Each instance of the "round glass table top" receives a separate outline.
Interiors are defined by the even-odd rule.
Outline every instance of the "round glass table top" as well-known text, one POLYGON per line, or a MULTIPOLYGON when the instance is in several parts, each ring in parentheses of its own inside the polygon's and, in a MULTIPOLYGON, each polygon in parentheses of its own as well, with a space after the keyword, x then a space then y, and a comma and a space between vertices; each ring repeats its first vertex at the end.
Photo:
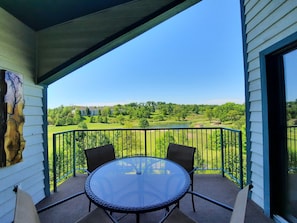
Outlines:
POLYGON ((99 167, 90 174, 87 179, 85 185, 85 190, 87 195, 93 202, 102 207, 111 210, 121 212, 133 212, 133 213, 150 211, 160 209, 176 202, 184 196, 190 185, 190 178, 185 169, 178 164, 166 159, 163 159, 151 157, 130 157, 128 158, 116 159, 99 167))

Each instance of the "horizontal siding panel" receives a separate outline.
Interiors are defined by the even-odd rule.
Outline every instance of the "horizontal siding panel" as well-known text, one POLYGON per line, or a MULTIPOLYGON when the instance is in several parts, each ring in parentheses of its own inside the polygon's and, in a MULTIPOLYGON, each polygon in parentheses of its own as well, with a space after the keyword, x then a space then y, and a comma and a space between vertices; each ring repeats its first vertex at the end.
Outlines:
POLYGON ((261 190, 257 190, 260 192, 263 187, 264 183, 263 178, 261 175, 255 174, 254 173, 252 180, 253 182, 257 182, 257 185, 261 187, 259 189, 261 190))
POLYGON ((248 67, 248 71, 251 71, 257 69, 260 65, 260 64, 259 60, 255 59, 253 60, 249 60, 249 59, 248 57, 249 66, 248 67))
POLYGON ((261 90, 261 83, 259 79, 252 81, 249 83, 249 91, 252 91, 261 90))
MULTIPOLYGON (((248 58, 248 62, 253 62, 251 61, 259 60, 259 55, 261 51, 267 48, 267 45, 270 43, 263 43, 260 39, 259 42, 255 41, 254 41, 249 45, 248 49, 247 49, 249 53, 248 58)), ((255 65, 258 64, 254 62, 253 64, 255 65)), ((252 67, 253 69, 258 68, 256 67, 252 67)))
POLYGON ((250 82, 257 80, 261 81, 260 80, 260 69, 258 66, 256 69, 252 70, 249 71, 249 75, 248 80, 250 82))
MULTIPOLYGON (((16 174, 12 174, 6 177, 4 182, 2 181, 0 188, 1 197, 1 201, 6 203, 0 203, 1 212, 3 216, 1 218, 2 222, 11 222, 12 221, 15 203, 15 194, 13 191, 14 185, 19 185, 23 188, 32 188, 32 197, 35 202, 36 203, 40 201, 45 197, 44 192, 40 193, 40 190, 43 191, 44 184, 43 179, 44 181, 43 167, 42 162, 38 161, 36 166, 36 157, 31 157, 19 164, 17 164, 8 168, 12 168, 15 166, 21 166, 20 170, 16 174), (39 187, 39 192, 35 194, 36 187, 39 187), (32 166, 25 166, 29 163, 32 166), (6 219, 10 219, 9 221, 6 219)), ((43 156, 39 155, 38 159, 39 159, 43 156)))
POLYGON ((25 118, 25 124, 26 126, 37 125, 42 125, 43 123, 43 117, 41 116, 32 116, 26 115, 25 118))
POLYGON ((262 193, 263 189, 263 186, 261 189, 261 185, 256 180, 252 179, 252 183, 254 187, 253 186, 252 193, 251 197, 254 202, 258 205, 263 208, 264 206, 263 192, 262 193))
MULTIPOLYGON (((9 223, 12 222, 14 215, 14 210, 12 210, 6 213, 6 212, 1 213, 1 222, 5 223, 9 223)), ((1 211, 3 207, 4 208, 7 210, 8 207, 11 207, 10 203, 11 205, 12 203, 11 202, 3 204, 3 206, 0 205, 1 211)), ((13 202, 13 206, 15 206, 15 202, 13 202)), ((15 197, 12 199, 15 200, 15 197)))
POLYGON ((249 111, 252 112, 262 112, 262 102, 260 101, 254 101, 250 103, 249 111))
POLYGON ((258 112, 254 111, 256 112, 252 112, 250 116, 250 121, 255 122, 253 121, 257 122, 261 122, 262 120, 262 112, 258 112))
POLYGON ((269 2, 269 0, 260 0, 262 1, 255 0, 251 0, 253 1, 248 1, 245 6, 246 7, 245 9, 246 19, 246 23, 249 23, 252 19, 258 15, 269 2))
POLYGON ((252 132, 251 135, 251 142, 255 142, 259 144, 263 144, 263 141, 262 134, 261 134, 257 132, 252 132))
MULTIPOLYGON (((263 166, 263 159, 262 154, 257 154, 259 153, 254 152, 251 157, 251 161, 257 165, 259 166, 263 166)), ((257 152, 259 152, 258 150, 257 152)))
MULTIPOLYGON (((264 129, 260 128, 258 129, 254 128, 252 129, 251 130, 251 135, 253 133, 258 134, 262 134, 263 131, 262 130, 264 129)), ((260 122, 252 122, 253 125, 255 123, 257 125, 262 125, 262 122, 258 121, 260 122)), ((262 140, 261 142, 256 142, 262 144, 262 140)))
MULTIPOLYGON (((257 38, 250 42, 249 43, 248 47, 249 57, 249 61, 256 57, 257 56, 257 52, 259 52, 280 40, 284 35, 286 33, 288 33, 287 36, 297 30, 295 29, 294 31, 294 28, 291 32, 287 30, 291 29, 290 27, 295 25, 297 20, 293 19, 297 16, 297 8, 295 8, 291 13, 286 15, 284 19, 276 23, 264 32, 258 34, 257 38), (255 51, 251 54, 249 54, 253 51, 255 51)), ((251 34, 248 34, 248 38, 252 38, 249 35, 251 34)))
POLYGON ((0 210, 4 212, 5 213, 6 213, 10 211, 10 208, 8 208, 10 205, 10 204, 9 204, 5 206, 4 204, 11 202, 12 202, 11 204, 12 206, 14 204, 15 196, 15 192, 13 191, 14 187, 8 187, 3 190, 3 195, 0 200, 0 207, 3 207, 0 210))
POLYGON ((44 188, 42 187, 43 183, 43 179, 39 179, 39 180, 36 184, 31 187, 30 188, 31 192, 32 190, 32 194, 33 192, 35 193, 31 195, 32 197, 33 202, 36 204, 40 202, 44 197, 45 196, 44 192, 44 188))
POLYGON ((35 59, 35 32, 21 23, 14 17, 10 15, 4 10, 0 7, 0 28, 2 31, 0 35, 0 50, 1 48, 0 57, 0 67, 3 69, 10 70, 14 72, 32 77, 34 73, 35 59))
POLYGON ((252 121, 251 126, 250 128, 252 132, 255 132, 262 133, 262 123, 260 122, 256 123, 258 122, 253 122, 252 121))
POLYGON ((25 107, 28 106, 37 106, 42 107, 42 99, 39 97, 34 97, 25 95, 25 107))
MULTIPOLYGON (((0 190, 1 192, 5 190, 7 188, 13 188, 14 185, 18 185, 23 183, 26 179, 30 177, 40 173, 44 169, 43 166, 43 162, 39 159, 44 157, 41 154, 33 157, 24 157, 23 160, 22 164, 23 168, 18 171, 17 180, 13 174, 11 175, 7 175, 4 179, 3 177, 1 181, 3 181, 0 186, 0 190), (31 162, 30 166, 26 164, 29 162, 31 162)), ((20 164, 15 164, 18 165, 20 164)))
POLYGON ((38 145, 38 143, 41 147, 42 149, 43 138, 41 134, 37 134, 35 135, 27 136, 25 137, 26 143, 26 144, 25 148, 35 146, 33 145, 38 145))
MULTIPOLYGON (((40 158, 43 157, 42 149, 39 145, 39 147, 35 146, 36 147, 32 146, 29 148, 27 148, 25 147, 23 155, 24 156, 24 160, 21 162, 12 166, 3 168, 0 169, 1 180, 4 179, 9 178, 13 179, 14 172, 15 174, 16 175, 17 175, 24 170, 25 172, 27 167, 31 167, 33 165, 37 163, 37 165, 44 165, 40 163, 40 158), (27 153, 28 155, 33 154, 37 154, 37 160, 27 159, 27 153), (30 163, 24 162, 28 160, 32 163, 30 163)), ((0 192, 6 189, 3 186, 3 184, 0 184, 0 192)), ((13 187, 16 184, 12 184, 13 187)))
POLYGON ((41 107, 37 107, 36 105, 36 107, 32 106, 25 106, 23 112, 26 116, 26 114, 30 114, 30 116, 43 116, 43 111, 41 107))
POLYGON ((287 16, 291 18, 289 18, 285 20, 283 20, 287 22, 283 23, 280 22, 274 26, 265 33, 261 34, 257 40, 252 42, 251 47, 254 46, 261 46, 256 50, 260 51, 265 49, 277 42, 285 36, 283 35, 287 36, 295 32, 296 32, 296 22, 292 23, 293 19, 293 17, 297 17, 297 9, 295 9, 294 14, 290 14, 287 16), (279 29, 277 28, 280 27, 279 29))
POLYGON ((264 175, 263 172, 263 166, 258 164, 258 163, 253 162, 251 165, 251 168, 252 172, 257 173, 257 175, 261 177, 262 179, 264 175))
MULTIPOLYGON (((17 55, 19 56, 15 59, 19 59, 18 63, 19 62, 21 66, 26 66, 30 65, 31 68, 34 69, 34 67, 32 67, 31 61, 35 61, 35 57, 32 53, 34 49, 35 48, 28 48, 27 46, 20 42, 21 35, 14 36, 19 38, 15 39, 17 38, 10 38, 9 40, 7 39, 11 36, 7 34, 7 30, 3 31, 1 31, 1 33, 6 33, 6 34, 8 37, 6 38, 3 35, 0 35, 0 38, 5 40, 6 39, 8 40, 7 42, 0 42, 0 43, 1 50, 3 50, 7 52, 5 55, 7 58, 11 58, 15 56, 13 55, 17 55)), ((34 42, 31 43, 34 44, 34 42)))
POLYGON ((254 9, 254 14, 250 13, 252 17, 252 19, 246 21, 246 32, 249 33, 254 31, 257 33, 265 31, 264 29, 263 31, 263 27, 269 27, 274 23, 276 22, 270 18, 276 15, 274 14, 278 14, 278 18, 283 16, 276 12, 279 7, 283 4, 284 4, 284 1, 271 1, 265 0, 267 1, 259 1, 259 3, 254 9), (261 10, 261 13, 260 13, 255 10, 261 10))
POLYGON ((41 134, 43 133, 43 129, 42 126, 38 125, 39 126, 24 126, 23 131, 24 137, 35 135, 41 134))
POLYGON ((251 13, 250 12, 257 3, 257 0, 246 0, 245 2, 244 0, 245 14, 253 14, 251 13))
POLYGON ((257 90, 250 92, 250 102, 255 101, 257 101, 261 100, 261 91, 260 90, 257 90))
MULTIPOLYGON (((261 38, 258 36, 262 36, 265 37, 261 39, 265 42, 273 36, 272 33, 278 33, 286 27, 290 23, 295 20, 288 20, 288 18, 281 19, 284 17, 293 15, 296 13, 290 13, 288 16, 288 10, 293 10, 295 9, 297 5, 297 1, 287 1, 278 8, 275 7, 279 6, 275 3, 272 2, 278 2, 276 1, 271 1, 270 5, 269 6, 273 5, 272 6, 264 10, 270 11, 273 13, 269 13, 269 12, 265 14, 266 16, 264 20, 258 23, 256 27, 254 27, 254 29, 250 31, 247 30, 248 35, 247 36, 247 41, 249 42, 254 39, 257 38, 261 38), (281 26, 281 24, 283 24, 286 23, 286 26, 281 26)), ((263 14, 259 14, 260 17, 263 14)))
MULTIPOLYGON (((260 156, 263 156, 263 143, 252 142, 253 148, 251 149, 251 153, 252 152, 260 156)), ((262 158, 261 163, 258 164, 263 165, 263 160, 262 158)))
MULTIPOLYGON (((258 38, 249 43, 247 50, 249 54, 248 55, 248 62, 251 62, 255 60, 259 60, 259 58, 258 58, 261 51, 269 47, 277 42, 286 36, 288 36, 296 32, 296 28, 297 26, 296 22, 292 23, 291 21, 290 25, 283 27, 283 29, 282 31, 277 33, 273 33, 273 36, 272 36, 264 42, 264 40, 265 36, 260 38, 258 38)), ((255 62, 254 65, 256 65, 255 62)))
MULTIPOLYGON (((4 216, 8 216, 6 218, 13 216, 13 210, 12 212, 11 207, 14 207, 16 202, 15 203, 16 197, 15 191, 14 193, 13 191, 13 187, 8 189, 10 190, 5 192, 6 195, 10 195, 3 199, 5 199, 3 203, 0 203, 0 208, 1 212, 4 216)), ((12 222, 10 221, 4 220, 1 222, 12 222)), ((2 200, 2 197, 1 198, 2 200)))
POLYGON ((41 99, 43 91, 43 87, 38 86, 29 84, 24 84, 24 85, 23 89, 26 95, 29 96, 40 97, 41 99))
POLYGON ((37 144, 33 144, 29 146, 26 149, 25 147, 24 153, 24 157, 28 157, 35 156, 35 155, 40 156, 41 153, 43 156, 43 151, 42 147, 43 148, 41 143, 35 143, 37 144))

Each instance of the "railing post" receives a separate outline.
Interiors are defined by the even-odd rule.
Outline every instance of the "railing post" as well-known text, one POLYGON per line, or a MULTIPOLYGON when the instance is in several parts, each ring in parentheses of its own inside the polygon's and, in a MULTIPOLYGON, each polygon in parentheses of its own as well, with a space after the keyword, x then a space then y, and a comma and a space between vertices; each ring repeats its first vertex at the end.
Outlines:
POLYGON ((57 157, 56 150, 56 134, 53 134, 53 182, 54 192, 57 192, 57 176, 56 161, 56 155, 57 157))
POLYGON ((224 135, 223 135, 224 133, 222 128, 220 128, 220 137, 221 153, 221 157, 222 173, 222 177, 226 176, 225 175, 224 173, 225 171, 224 164, 225 166, 224 159, 224 144, 223 146, 224 142, 224 135))
POLYGON ((72 141, 73 139, 72 144, 73 149, 72 147, 73 157, 73 175, 75 178, 76 174, 76 144, 75 135, 75 131, 72 131, 72 141))
POLYGON ((147 156, 147 129, 144 129, 144 133, 145 147, 145 156, 147 156))
POLYGON ((240 187, 242 190, 243 186, 243 165, 242 150, 242 133, 243 132, 239 131, 239 140, 238 138, 239 142, 239 162, 240 178, 240 187))

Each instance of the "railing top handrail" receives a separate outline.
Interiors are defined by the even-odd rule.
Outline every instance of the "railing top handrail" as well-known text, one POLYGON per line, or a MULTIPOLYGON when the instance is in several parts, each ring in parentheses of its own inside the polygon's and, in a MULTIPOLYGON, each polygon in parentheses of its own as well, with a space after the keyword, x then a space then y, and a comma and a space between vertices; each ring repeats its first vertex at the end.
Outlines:
POLYGON ((139 130, 151 131, 156 130, 174 130, 199 129, 212 129, 214 130, 219 129, 231 131, 237 132, 241 132, 241 130, 239 130, 223 127, 185 127, 177 128, 167 127, 164 127, 160 128, 117 128, 99 129, 82 129, 70 130, 59 132, 53 133, 54 135, 63 134, 69 132, 73 132, 84 131, 88 132, 95 131, 123 131, 134 130, 132 131, 139 130))
POLYGON ((223 127, 221 128, 224 130, 228 130, 229 131, 236 132, 240 133, 242 131, 240 130, 234 129, 223 127))
POLYGON ((297 126, 297 125, 289 125, 291 126, 287 126, 287 128, 296 128, 297 126))
POLYGON ((69 130, 65 131, 53 133, 53 135, 57 135, 66 133, 70 132, 69 133, 74 131, 76 130, 69 130))

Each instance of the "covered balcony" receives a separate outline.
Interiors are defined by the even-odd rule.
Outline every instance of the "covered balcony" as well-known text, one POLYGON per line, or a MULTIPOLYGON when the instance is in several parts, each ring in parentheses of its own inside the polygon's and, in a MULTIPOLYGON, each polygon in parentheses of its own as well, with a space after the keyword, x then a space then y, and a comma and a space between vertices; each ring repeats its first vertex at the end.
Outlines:
MULTIPOLYGON (((23 76, 24 116, 26 120, 23 133, 26 144, 23 156, 23 161, 11 166, 6 166, 0 169, 1 182, 0 187, 0 222, 12 222, 15 206, 15 194, 12 189, 18 184, 30 194, 39 208, 77 190, 82 190, 86 176, 83 149, 106 143, 115 144, 117 158, 138 155, 164 157, 168 143, 173 142, 196 147, 195 164, 198 168, 195 174, 195 190, 226 203, 233 204, 235 193, 248 182, 254 184, 247 210, 247 222, 266 222, 262 212, 277 222, 296 222, 296 179, 297 149, 295 125, 289 132, 287 124, 285 92, 287 88, 285 81, 289 75, 285 62, 296 49, 297 39, 297 6, 295 1, 260 1, 240 0, 240 8, 243 43, 244 74, 246 113, 246 141, 240 132, 221 128, 215 129, 192 129, 174 131, 162 129, 154 136, 150 130, 78 130, 55 134, 54 139, 48 138, 46 114, 47 108, 47 90, 48 86, 77 69, 111 51, 186 9, 200 2, 200 0, 128 0, 75 2, 71 0, 57 1, 53 5, 46 1, 18 1, 2 0, 0 4, 1 34, 0 66, 2 71, 11 71, 23 76), (169 133, 157 141, 157 134, 169 133), (194 134, 203 136, 198 138, 194 134)), ((71 222, 87 211, 87 198, 82 196, 40 214, 43 222, 71 222)), ((199 220, 209 219, 209 222, 228 222, 229 213, 222 214, 216 207, 208 206, 204 201, 196 200, 197 213, 191 212, 186 196, 181 202, 181 208, 188 214, 199 220)), ((156 222, 153 216, 164 213, 155 212, 140 216, 143 222, 156 222)), ((6 128, 6 109, 4 105, 2 109, 3 130, 6 128)), ((133 215, 122 218, 122 222, 133 222, 133 215)), ((6 165, 5 155, 2 141, 2 166, 6 165)), ((214 39, 223 44, 227 42, 218 35, 214 39)), ((1 92, 5 94, 5 86, 1 92)), ((2 131, 2 139, 6 132, 2 131)), ((198 25, 192 28, 200 29, 198 25)), ((292 79, 291 84, 297 83, 292 79)), ((199 56, 194 58, 199 61, 199 56)))
MULTIPOLYGON (((217 127, 215 128, 178 128, 142 129, 76 130, 58 133, 53 134, 52 153, 49 153, 50 168, 51 196, 42 201, 37 206, 39 210, 50 204, 84 190, 84 184, 88 175, 83 171, 87 168, 83 149, 95 147, 99 145, 110 143, 114 145, 117 158, 139 155, 148 156, 154 156, 164 158, 166 155, 166 150, 169 142, 173 142, 196 147, 195 160, 195 165, 198 169, 195 174, 194 179, 194 190, 199 193, 228 205, 233 206, 237 192, 246 184, 246 154, 242 141, 242 132, 237 130, 217 127)), ((40 215, 42 222, 73 222, 88 213, 88 207, 89 201, 86 195, 82 195, 48 210, 41 212, 40 215)), ((196 213, 192 211, 190 196, 186 195, 182 200, 180 206, 182 210, 190 216, 200 222, 229 222, 231 212, 202 199, 195 198, 196 213)), ((246 222, 272 222, 255 203, 249 200, 247 209, 246 222)), ((140 215, 140 222, 156 222, 164 216, 166 210, 161 210, 140 215)), ((129 214, 120 220, 120 222, 135 222, 135 215, 129 214)), ((124 214, 114 213, 116 217, 121 218, 124 214)), ((95 208, 94 203, 92 208, 95 208)))

